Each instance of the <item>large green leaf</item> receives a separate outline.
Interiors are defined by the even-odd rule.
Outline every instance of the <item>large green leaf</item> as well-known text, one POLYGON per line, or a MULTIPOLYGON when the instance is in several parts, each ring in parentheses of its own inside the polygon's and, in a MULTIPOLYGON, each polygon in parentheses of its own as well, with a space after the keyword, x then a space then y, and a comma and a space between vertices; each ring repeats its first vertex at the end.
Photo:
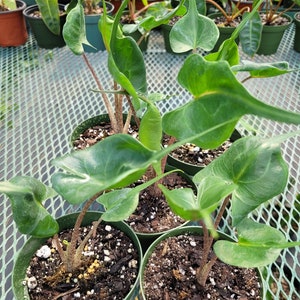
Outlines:
POLYGON ((215 148, 230 137, 238 120, 244 115, 251 114, 281 122, 300 124, 300 115, 295 113, 286 111, 269 105, 260 101, 251 95, 248 91, 236 78, 229 65, 226 61, 207 61, 201 55, 195 54, 191 54, 185 61, 183 66, 179 72, 178 79, 179 83, 192 94, 193 99, 182 106, 168 113, 163 116, 163 130, 168 134, 175 137, 179 140, 195 136, 195 135, 219 124, 221 126, 209 134, 191 140, 196 144, 204 148, 215 148), (178 120, 184 120, 184 122, 178 122, 178 120))
POLYGON ((86 34, 84 11, 83 7, 80 1, 79 1, 74 8, 69 11, 67 15, 66 22, 63 28, 63 37, 67 45, 73 53, 77 55, 80 55, 85 52, 82 44, 90 45, 88 46, 94 47, 87 41, 86 34))
POLYGON ((292 247, 300 244, 300 242, 296 243, 287 243, 283 234, 276 229, 263 224, 261 224, 249 219, 244 219, 237 228, 238 234, 238 241, 234 242, 223 240, 217 241, 214 245, 214 251, 220 260, 228 264, 240 267, 249 268, 266 266, 275 261, 283 248, 292 247))
POLYGON ((8 196, 11 202, 12 211, 14 220, 20 232, 26 234, 37 237, 49 237, 57 233, 59 228, 57 223, 42 205, 42 202, 49 198, 56 195, 55 191, 32 177, 21 176, 19 177, 15 177, 9 181, 0 182, 0 191, 8 196))
POLYGON ((257 63, 250 61, 244 60, 242 65, 238 65, 231 67, 232 71, 237 72, 242 72, 240 71, 249 72, 251 77, 254 78, 261 78, 277 76, 295 71, 294 69, 289 69, 289 65, 288 63, 284 61, 272 63, 257 63))
MULTIPOLYGON (((243 52, 249 55, 250 56, 254 56, 258 49, 260 44, 262 30, 263 26, 258 12, 256 12, 252 17, 246 24, 244 28, 239 32, 240 41, 242 48, 243 52)), ((245 18, 249 13, 245 12, 242 17, 245 18)))
POLYGON ((197 8, 195 0, 190 0, 188 10, 186 14, 179 20, 175 24, 172 28, 170 32, 170 41, 171 47, 173 51, 179 53, 186 52, 190 50, 200 48, 206 51, 212 50, 217 41, 219 37, 219 31, 216 25, 213 20, 205 16, 199 14, 197 8))
POLYGON ((99 192, 114 188, 124 187, 137 180, 155 160, 153 152, 146 148, 139 142, 128 134, 117 134, 103 140, 92 147, 81 151, 76 151, 72 153, 56 159, 52 163, 54 165, 66 171, 66 173, 59 172, 54 174, 51 179, 54 189, 68 201, 73 204, 81 203, 99 192))
POLYGON ((274 137, 269 139, 264 139, 257 137, 244 137, 234 142, 232 145, 223 155, 216 159, 205 168, 194 176, 193 180, 196 185, 202 187, 198 192, 199 196, 199 202, 201 206, 203 202, 207 206, 207 197, 212 198, 208 196, 211 192, 215 196, 214 203, 223 198, 222 194, 219 195, 215 193, 213 185, 211 185, 211 191, 202 184, 209 177, 211 181, 223 182, 226 189, 228 184, 234 186, 234 190, 232 190, 231 209, 231 213, 233 220, 233 225, 237 225, 242 220, 251 212, 263 203, 282 192, 286 185, 288 178, 288 167, 281 154, 280 143, 278 139, 276 142, 274 137))
POLYGON ((59 11, 58 0, 36 0, 36 2, 42 15, 42 18, 45 24, 51 32, 57 35, 61 34, 60 33, 60 22, 59 11))

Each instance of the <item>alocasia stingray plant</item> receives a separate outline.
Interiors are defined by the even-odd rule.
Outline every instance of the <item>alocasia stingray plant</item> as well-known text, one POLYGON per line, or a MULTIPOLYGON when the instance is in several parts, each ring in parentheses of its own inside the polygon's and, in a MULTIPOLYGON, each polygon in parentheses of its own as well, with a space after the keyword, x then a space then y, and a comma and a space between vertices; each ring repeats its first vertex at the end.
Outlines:
MULTIPOLYGON (((160 161, 169 153, 180 145, 190 141, 204 148, 217 147, 231 135, 238 121, 247 113, 281 122, 300 124, 300 114, 283 110, 264 103, 250 94, 236 78, 236 72, 249 72, 249 78, 269 77, 291 72, 286 63, 268 64, 258 64, 247 62, 240 64, 238 49, 235 40, 236 35, 251 17, 253 12, 248 15, 230 39, 226 40, 217 52, 203 56, 195 52, 197 48, 208 50, 212 49, 217 39, 217 29, 209 39, 201 39, 214 25, 210 19, 198 13, 195 0, 190 0, 187 12, 171 31, 172 46, 179 51, 194 50, 192 54, 187 57, 180 70, 177 78, 180 85, 190 93, 190 99, 183 105, 161 116, 155 104, 155 95, 149 95, 142 87, 146 86, 145 67, 141 53, 135 41, 131 38, 123 35, 119 30, 119 19, 127 1, 122 4, 114 21, 104 13, 101 29, 109 50, 108 66, 113 78, 133 100, 143 100, 146 104, 146 111, 142 118, 140 130, 140 141, 126 134, 116 134, 87 149, 62 156, 53 160, 52 164, 61 170, 51 176, 52 187, 47 187, 36 179, 28 177, 17 177, 0 183, 0 192, 7 194, 11 201, 14 220, 22 233, 38 236, 52 236, 59 230, 56 222, 44 208, 41 203, 49 197, 58 194, 71 204, 86 203, 80 215, 82 217, 92 201, 99 201, 106 209, 101 219, 113 221, 126 219, 135 209, 138 203, 138 195, 141 190, 164 176, 159 169, 160 161), (151 165, 157 172, 157 177, 141 186, 133 189, 127 187, 142 176, 151 165), (160 148, 161 130, 175 137, 179 141, 166 148, 160 148), (133 53, 138 53, 137 58, 141 65, 133 64, 133 53)), ((161 186, 172 209, 184 218, 190 220, 201 220, 205 233, 206 247, 210 248, 215 235, 214 224, 209 214, 219 208, 219 216, 216 220, 216 226, 227 203, 231 203, 230 213, 238 235, 236 242, 217 241, 213 246, 218 257, 228 263, 244 267, 261 266, 272 262, 278 256, 281 249, 294 246, 300 243, 287 243, 282 233, 263 224, 258 223, 248 216, 257 207, 282 191, 287 182, 288 170, 280 152, 280 143, 288 137, 300 133, 296 132, 282 136, 266 139, 258 137, 245 137, 235 142, 230 149, 208 167, 194 176, 193 180, 197 188, 197 195, 192 194, 191 189, 180 189, 169 191, 161 186), (225 255, 230 251, 237 256, 225 255), (223 255, 221 249, 227 249, 223 255)), ((202 285, 206 274, 199 271, 197 275, 202 285)), ((81 224, 79 217, 75 230, 81 224)), ((72 265, 70 256, 67 264, 72 265)), ((74 230, 75 240, 78 231, 74 230)), ((79 45, 74 43, 75 48, 79 45)))

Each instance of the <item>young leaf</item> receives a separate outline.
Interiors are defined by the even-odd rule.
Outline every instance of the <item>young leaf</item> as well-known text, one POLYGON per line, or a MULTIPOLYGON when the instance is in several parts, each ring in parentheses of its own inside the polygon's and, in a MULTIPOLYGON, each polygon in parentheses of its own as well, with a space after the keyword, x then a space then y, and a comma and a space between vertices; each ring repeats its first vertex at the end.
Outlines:
POLYGON ((154 104, 149 104, 146 111, 143 116, 140 124, 139 131, 139 139, 140 141, 143 145, 151 150, 158 150, 161 148, 162 130, 162 119, 159 111, 154 104))
MULTIPOLYGON (((260 44, 262 29, 263 27, 260 16, 258 12, 256 12, 252 17, 250 20, 248 20, 244 28, 240 31, 239 36, 243 52, 249 55, 250 56, 254 56, 258 49, 260 44)), ((250 13, 246 12, 243 14, 243 18, 244 18, 250 13)))
POLYGON ((205 16, 199 14, 197 8, 195 0, 190 0, 187 13, 179 20, 175 23, 170 32, 170 41, 171 47, 174 52, 180 53, 188 51, 194 49, 200 48, 206 51, 210 51, 216 43, 219 37, 219 31, 216 25, 213 20, 205 16), (211 34, 207 34, 208 31, 211 34))
POLYGON ((124 187, 137 180, 144 173, 148 166, 154 163, 155 159, 154 155, 155 153, 146 148, 139 142, 128 134, 117 134, 107 138, 91 147, 81 151, 77 151, 54 160, 52 164, 65 170, 68 173, 63 173, 59 172, 54 174, 51 179, 54 189, 68 201, 73 204, 78 204, 90 198, 97 193, 109 189, 124 187))
POLYGON ((185 61, 183 66, 179 72, 178 79, 179 83, 193 95, 194 99, 182 106, 168 113, 163 116, 163 129, 165 133, 175 137, 179 140, 195 136, 196 134, 218 125, 226 124, 208 134, 192 140, 192 142, 204 148, 215 148, 230 137, 238 120, 243 116, 247 114, 251 114, 281 122, 300 124, 300 114, 286 111, 269 105, 260 101, 251 95, 245 87, 237 80, 226 61, 211 62, 206 60, 200 55, 196 54, 191 54, 185 61), (186 120, 183 122, 178 122, 178 120, 186 120))
POLYGON ((123 1, 116 15, 112 30, 110 44, 110 50, 108 64, 109 70, 116 82, 117 82, 133 97, 135 109, 139 110, 139 101, 138 92, 143 94, 147 92, 146 71, 143 55, 135 40, 129 36, 124 36, 120 37, 118 33, 121 15, 128 1, 123 1))
POLYGON ((124 188, 120 190, 114 190, 108 193, 101 195, 96 201, 100 203, 105 207, 105 211, 102 216, 102 219, 105 221, 114 222, 124 220, 128 218, 135 210, 138 204, 139 200, 139 193, 143 190, 169 174, 179 170, 173 170, 160 175, 142 184, 140 184, 133 188, 124 188))
POLYGON ((63 37, 67 45, 73 53, 77 55, 81 55, 84 51, 82 44, 85 44, 94 47, 87 41, 86 34, 84 11, 83 7, 80 1, 78 1, 77 5, 69 11, 67 15, 66 22, 63 28, 63 37))
POLYGON ((58 1, 56 0, 36 0, 36 2, 42 15, 42 18, 45 24, 51 32, 57 35, 61 34, 60 33, 60 23, 59 10, 58 1))
POLYGON ((250 61, 244 60, 242 65, 238 65, 234 66, 231 68, 233 72, 240 72, 242 71, 249 72, 251 77, 254 78, 259 78, 272 77, 288 73, 295 71, 294 69, 289 69, 289 65, 288 62, 282 61, 284 62, 266 63, 257 63, 250 61))
MULTIPOLYGON (((288 167, 281 154, 280 144, 275 142, 274 139, 264 139, 257 137, 244 137, 234 142, 232 145, 223 155, 216 159, 205 168, 199 172, 194 176, 193 180, 196 185, 205 189, 209 189, 201 182, 205 182, 208 176, 212 182, 216 179, 218 183, 223 180, 224 184, 223 188, 227 188, 227 185, 234 187, 232 191, 231 207, 232 213, 233 225, 237 225, 251 212, 263 203, 282 192, 286 185, 288 178, 288 167)), ((206 196, 209 191, 205 191, 202 197, 200 188, 198 190, 200 206, 207 202, 206 196)), ((212 199, 213 203, 222 199, 221 192, 219 197, 216 193, 215 199, 212 199)), ((213 184, 210 188, 214 194, 213 184)))
POLYGON ((170 8, 166 5, 169 4, 165 1, 154 3, 149 6, 144 17, 139 21, 138 26, 148 32, 157 27, 163 24, 167 24, 170 19, 174 16, 181 16, 185 14, 186 13, 186 9, 184 5, 184 0, 181 0, 179 4, 174 9, 170 10, 170 8))
POLYGON ((199 186, 197 186, 197 193, 196 197, 193 190, 187 188, 183 189, 169 190, 164 187, 160 185, 160 187, 164 194, 171 209, 178 215, 184 219, 189 220, 197 221, 201 219, 206 219, 217 207, 222 199, 228 195, 233 191, 235 187, 233 183, 229 183, 215 177, 207 178, 201 182, 199 186))
MULTIPOLYGON (((287 246, 284 235, 276 229, 249 219, 246 219, 241 222, 237 228, 238 234, 238 241, 234 242, 223 240, 217 241, 214 245, 214 251, 220 260, 228 264, 240 267, 247 268, 260 267, 268 265, 275 261, 278 257, 282 249, 287 246)), ((295 246, 293 242, 290 247, 295 246)))
POLYGON ((28 234, 35 237, 49 237, 57 233, 59 228, 57 223, 42 205, 42 202, 49 198, 56 195, 55 191, 32 177, 21 176, 19 177, 15 177, 9 181, 4 182, 0 182, 0 191, 8 196, 11 202, 12 211, 14 220, 20 232, 24 234, 28 234))
POLYGON ((125 188, 120 190, 114 190, 108 193, 103 194, 102 196, 97 199, 97 201, 105 206, 105 212, 103 212, 102 217, 103 221, 115 222, 124 220, 128 218, 135 210, 138 204, 139 198, 139 193, 132 193, 132 189, 128 188, 125 188))
POLYGON ((217 52, 212 52, 205 56, 206 61, 216 61, 223 60, 228 62, 230 66, 233 66, 239 64, 240 57, 239 54, 238 47, 234 39, 227 39, 222 43, 217 52))

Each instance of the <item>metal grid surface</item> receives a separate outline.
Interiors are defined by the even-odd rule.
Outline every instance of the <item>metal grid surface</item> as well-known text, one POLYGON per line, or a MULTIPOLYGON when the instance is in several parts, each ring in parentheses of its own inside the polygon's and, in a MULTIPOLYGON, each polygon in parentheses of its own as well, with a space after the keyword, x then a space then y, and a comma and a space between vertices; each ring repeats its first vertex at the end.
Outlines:
MULTIPOLYGON (((95 84, 85 66, 82 58, 74 56, 66 47, 52 50, 39 49, 31 35, 26 45, 15 48, 0 48, 1 87, 0 120, 0 180, 6 180, 17 175, 29 175, 41 180, 47 184, 53 169, 50 165, 51 160, 70 151, 69 136, 76 125, 87 118, 105 112, 99 94, 92 92, 95 84)), ((257 213, 257 218, 261 218, 277 227, 282 226, 288 239, 300 239, 299 223, 300 203, 297 198, 300 188, 300 138, 294 138, 286 142, 281 149, 290 166, 290 184, 280 197, 281 203, 274 199, 257 213)), ((174 96, 166 102, 159 103, 163 113, 184 102, 186 94, 173 80, 176 76, 185 56, 165 53, 162 35, 158 32, 152 32, 148 49, 144 55, 148 72, 147 77, 150 92, 162 92, 174 96)), ((275 78, 250 80, 246 86, 253 95, 268 103, 294 111, 300 112, 300 71, 275 78)), ((12 220, 9 201, 1 195, 0 202, 0 265, 1 299, 12 300, 11 275, 14 257, 26 239, 19 235, 12 220)), ((270 299, 300 299, 299 281, 300 277, 300 252, 299 248, 283 251, 280 260, 268 268, 265 284, 271 286, 267 291, 270 299)), ((291 68, 300 68, 300 54, 292 50, 294 28, 292 27, 286 32, 276 56, 256 56, 253 61, 266 62, 285 60, 289 62, 291 68)), ((262 119, 248 117, 244 119, 262 135, 268 136, 297 128, 294 126, 275 123, 262 119)), ((107 54, 103 52, 87 54, 105 88, 110 88, 112 81, 107 70, 107 54)), ((59 216, 72 210, 58 198, 53 202, 48 201, 46 205, 54 215, 59 216)))

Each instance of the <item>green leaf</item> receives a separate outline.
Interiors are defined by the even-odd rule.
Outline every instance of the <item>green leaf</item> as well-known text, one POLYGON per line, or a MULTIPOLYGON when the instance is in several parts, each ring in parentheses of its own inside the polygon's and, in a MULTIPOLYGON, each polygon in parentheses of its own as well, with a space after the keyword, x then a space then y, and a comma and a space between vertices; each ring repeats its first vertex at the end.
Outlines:
POLYGON ((207 178, 201 182, 197 188, 197 196, 195 196, 193 190, 187 188, 183 189, 169 190, 164 187, 161 184, 160 187, 164 194, 170 207, 175 213, 181 217, 186 220, 190 220, 197 221, 201 219, 206 219, 217 207, 222 199, 228 195, 234 190, 235 186, 233 183, 229 183, 215 177, 207 178))
POLYGON ((163 24, 167 24, 172 17, 176 15, 177 16, 181 16, 185 14, 186 13, 186 9, 184 5, 184 0, 181 0, 177 7, 171 10, 168 6, 168 5, 167 1, 164 1, 151 4, 148 8, 144 17, 140 20, 139 19, 138 26, 139 28, 143 28, 143 30, 148 31, 148 32, 157 27, 163 24))
POLYGON ((71 9, 67 15, 66 22, 63 28, 63 37, 67 45, 73 53, 77 55, 81 55, 84 51, 82 44, 85 44, 94 47, 87 41, 86 34, 84 11, 83 7, 80 0, 75 7, 71 9))
POLYGON ((203 216, 199 213, 199 209, 198 205, 197 200, 192 189, 188 188, 177 189, 173 190, 169 190, 165 187, 163 185, 159 185, 160 188, 164 194, 170 207, 174 213, 178 215, 187 220, 198 220, 203 216))
POLYGON ((128 134, 117 134, 103 140, 92 147, 85 150, 77 151, 54 160, 52 164, 66 171, 66 173, 57 172, 51 178, 54 189, 68 201, 73 204, 79 204, 95 195, 96 193, 110 189, 124 187, 137 180, 155 160, 153 152, 146 148, 139 142, 128 134))
POLYGON ((104 205, 105 211, 102 216, 102 219, 105 221, 115 222, 127 219, 135 210, 138 204, 139 200, 139 193, 143 190, 169 174, 179 170, 172 170, 154 178, 148 181, 138 185, 134 188, 124 188, 120 190, 115 190, 108 193, 104 194, 97 199, 98 202, 104 205))
POLYGON ((191 54, 185 61, 183 66, 179 72, 178 79, 179 83, 192 94, 194 99, 188 102, 184 105, 170 112, 166 113, 163 117, 163 131, 168 134, 175 137, 179 140, 195 136, 199 133, 218 125, 220 126, 210 133, 190 141, 203 148, 215 148, 231 136, 236 124, 241 117, 247 114, 251 114, 281 122, 300 124, 300 115, 292 112, 285 111, 279 108, 274 107, 260 101, 251 95, 245 87, 237 80, 228 63, 224 61, 211 62, 206 60, 198 54, 191 54), (178 122, 178 120, 184 120, 184 122, 178 122))
POLYGON ((147 90, 146 71, 143 55, 135 40, 129 36, 121 36, 118 34, 120 17, 127 3, 125 0, 116 14, 113 26, 110 44, 110 51, 108 63, 109 70, 115 81, 119 83, 124 89, 127 92, 133 97, 133 104, 136 110, 140 108, 138 93, 144 94, 147 90))
POLYGON ((228 62, 230 66, 233 66, 239 63, 239 58, 240 60, 238 47, 234 39, 227 39, 222 43, 217 52, 212 52, 205 56, 206 61, 216 61, 223 60, 228 62))
POLYGON ((139 131, 139 139, 142 144, 146 147, 151 150, 158 150, 161 148, 162 130, 162 119, 159 111, 154 104, 149 104, 145 113, 144 114, 140 124, 139 131))
POLYGON ((14 220, 20 232, 24 234, 28 234, 35 237, 49 237, 57 233, 59 228, 57 223, 42 205, 42 202, 49 198, 56 195, 55 191, 32 177, 21 176, 19 177, 15 177, 9 181, 4 182, 0 182, 0 192, 4 193, 10 198, 14 220))
POLYGON ((249 268, 266 266, 275 261, 278 257, 283 247, 281 249, 281 244, 285 245, 286 243, 284 235, 276 229, 249 219, 244 219, 237 228, 238 234, 238 242, 234 242, 222 240, 218 241, 214 244, 214 251, 220 260, 228 264, 240 267, 249 268))
POLYGON ((244 60, 242 65, 238 65, 234 66, 231 68, 233 72, 239 72, 244 71, 249 72, 252 78, 261 78, 277 76, 295 71, 296 70, 290 69, 289 70, 289 66, 288 62, 282 61, 284 62, 266 63, 257 63, 250 61, 244 60))
POLYGON ((61 34, 60 33, 60 24, 59 9, 58 0, 36 0, 36 2, 42 15, 42 18, 45 24, 51 32, 57 35, 61 34))
MULTIPOLYGON (((243 52, 249 55, 250 56, 254 56, 254 55, 257 51, 259 47, 261 38, 262 30, 263 26, 258 12, 256 12, 252 17, 250 20, 248 20, 244 28, 240 31, 239 36, 243 52)), ((243 14, 243 18, 244 18, 250 13, 246 12, 243 14)))
POLYGON ((288 167, 281 154, 280 143, 274 142, 274 138, 264 139, 257 137, 244 137, 234 142, 232 145, 223 155, 216 159, 204 169, 196 174, 193 179, 194 183, 199 187, 198 191, 199 203, 207 202, 207 193, 211 192, 216 195, 213 203, 223 198, 224 194, 215 194, 213 185, 210 187, 211 191, 205 191, 201 197, 202 192, 200 186, 204 189, 208 188, 201 182, 206 182, 206 178, 210 178, 212 183, 215 179, 222 188, 220 182, 224 181, 224 189, 228 185, 234 187, 232 191, 231 208, 231 213, 233 221, 233 225, 237 225, 242 220, 251 212, 263 203, 282 192, 287 184, 288 176, 288 167))
POLYGON ((219 31, 214 21, 209 18, 198 13, 196 4, 195 0, 190 0, 188 10, 186 14, 179 20, 175 23, 170 32, 170 41, 171 47, 173 51, 179 53, 186 52, 190 50, 200 48, 206 51, 210 51, 216 43, 219 37, 219 31))
POLYGON ((125 188, 121 190, 115 190, 105 194, 104 194, 96 200, 104 205, 106 210, 102 216, 103 221, 115 222, 124 220, 128 218, 135 210, 138 204, 139 198, 139 193, 133 193, 131 188, 125 188))

